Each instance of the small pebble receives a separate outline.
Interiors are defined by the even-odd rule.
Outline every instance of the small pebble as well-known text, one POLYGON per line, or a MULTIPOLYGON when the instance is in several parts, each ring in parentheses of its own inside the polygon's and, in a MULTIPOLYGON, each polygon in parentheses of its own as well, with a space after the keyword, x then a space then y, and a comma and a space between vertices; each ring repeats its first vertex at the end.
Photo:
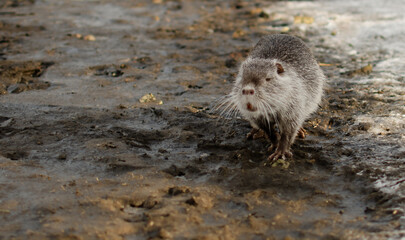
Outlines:
POLYGON ((165 229, 161 229, 159 233, 160 237, 164 239, 169 239, 173 238, 172 234, 165 229))
POLYGON ((94 35, 86 35, 86 37, 85 35, 83 39, 87 41, 95 41, 96 39, 94 35))
POLYGON ((82 35, 78 33, 74 34, 73 35, 73 36, 79 39, 83 38, 82 37, 82 35))

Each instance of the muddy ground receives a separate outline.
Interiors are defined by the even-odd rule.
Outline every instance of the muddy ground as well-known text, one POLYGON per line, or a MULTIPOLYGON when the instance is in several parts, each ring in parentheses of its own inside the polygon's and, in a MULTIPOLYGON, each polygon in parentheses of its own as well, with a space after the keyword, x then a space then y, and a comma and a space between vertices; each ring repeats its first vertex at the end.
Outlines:
MULTIPOLYGON (((378 54, 366 52, 356 58, 350 57, 341 49, 330 46, 319 31, 304 31, 301 25, 311 24, 311 19, 280 20, 267 10, 276 3, 269 1, 143 1, 3 1, 0 5, 0 186, 0 239, 380 239, 404 237, 403 196, 380 191, 374 184, 382 170, 361 163, 360 158, 373 158, 366 150, 375 148, 375 142, 397 145, 378 139, 358 151, 348 141, 370 130, 370 124, 356 122, 353 117, 357 113, 383 114, 390 110, 390 102, 358 91, 371 86, 358 84, 353 80, 362 76, 372 77, 373 64, 385 58, 384 52, 378 54), (308 137, 297 140, 293 147, 294 158, 264 167, 268 144, 264 139, 246 140, 245 136, 250 130, 249 123, 240 119, 223 119, 210 111, 216 99, 228 93, 240 63, 262 35, 281 32, 299 36, 310 46, 328 78, 324 101, 318 112, 304 124, 308 137)), ((390 173, 399 179, 403 176, 403 161, 392 161, 385 164, 398 172, 390 173)), ((404 154, 394 152, 390 159, 404 159, 404 154)), ((401 139, 401 135, 391 134, 391 138, 401 139)))

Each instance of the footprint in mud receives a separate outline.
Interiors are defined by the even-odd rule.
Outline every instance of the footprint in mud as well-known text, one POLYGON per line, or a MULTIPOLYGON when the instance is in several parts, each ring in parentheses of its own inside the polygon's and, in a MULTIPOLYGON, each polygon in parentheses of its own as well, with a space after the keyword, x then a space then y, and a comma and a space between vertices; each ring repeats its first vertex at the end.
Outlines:
POLYGON ((15 161, 18 160, 22 159, 28 156, 28 153, 23 151, 15 150, 17 151, 7 151, 1 154, 2 155, 7 158, 15 161))
POLYGON ((124 140, 128 144, 135 147, 150 149, 149 145, 155 142, 159 142, 164 140, 170 137, 170 132, 166 131, 153 130, 139 129, 128 129, 119 127, 115 127, 109 130, 110 134, 114 135, 124 140))
POLYGON ((11 118, 0 116, 0 128, 5 128, 11 125, 14 121, 14 120, 15 119, 11 118))
POLYGON ((188 187, 180 186, 176 186, 174 187, 170 187, 168 190, 168 195, 171 196, 175 196, 186 193, 190 193, 190 189, 188 187))
POLYGON ((125 160, 118 159, 118 160, 113 162, 113 163, 108 164, 108 170, 113 172, 116 173, 121 173, 130 172, 136 170, 147 168, 147 166, 134 165, 130 163, 126 163, 125 160))
POLYGON ((157 66, 157 68, 151 68, 152 72, 155 71, 160 70, 159 65, 154 62, 151 57, 142 57, 134 59, 129 63, 117 65, 115 64, 104 65, 100 65, 89 67, 88 74, 96 76, 101 76, 113 78, 119 78, 125 74, 126 78, 125 82, 131 82, 135 80, 133 79, 138 79, 145 78, 147 73, 150 73, 150 71, 143 72, 142 70, 152 66, 157 66))
POLYGON ((98 76, 114 77, 119 77, 123 75, 125 73, 121 70, 123 69, 127 66, 123 65, 122 65, 118 67, 113 65, 110 66, 106 65, 102 65, 100 66, 96 66, 90 67, 90 69, 93 73, 93 75, 98 76))
POLYGON ((174 177, 180 177, 188 175, 186 176, 192 176, 202 174, 202 170, 198 167, 192 165, 188 165, 184 167, 179 167, 173 164, 168 168, 164 169, 163 172, 167 173, 174 177))

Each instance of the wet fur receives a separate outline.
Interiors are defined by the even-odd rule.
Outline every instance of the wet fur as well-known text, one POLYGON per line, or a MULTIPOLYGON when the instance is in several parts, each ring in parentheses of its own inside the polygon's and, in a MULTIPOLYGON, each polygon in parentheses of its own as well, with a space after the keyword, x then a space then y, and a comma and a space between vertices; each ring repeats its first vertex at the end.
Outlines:
POLYGON ((276 150, 269 157, 270 162, 282 157, 291 157, 290 148, 294 141, 298 131, 304 122, 317 108, 321 100, 325 78, 322 71, 313 56, 309 48, 298 38, 288 35, 276 34, 263 37, 254 47, 246 60, 241 64, 237 78, 230 94, 224 97, 216 107, 222 115, 229 118, 233 117, 239 113, 250 122, 254 130, 261 129, 266 133, 272 144, 272 150, 276 150), (248 96, 242 94, 242 89, 254 89, 254 95, 248 96), (253 112, 248 110, 246 106, 248 103, 258 109, 253 112))

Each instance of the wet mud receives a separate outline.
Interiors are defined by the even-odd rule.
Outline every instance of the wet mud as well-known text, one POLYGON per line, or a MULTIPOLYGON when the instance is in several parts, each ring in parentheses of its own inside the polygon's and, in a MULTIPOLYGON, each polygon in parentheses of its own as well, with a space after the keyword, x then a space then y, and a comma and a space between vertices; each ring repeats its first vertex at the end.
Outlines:
MULTIPOLYGON (((353 59, 340 49, 332 47, 322 39, 322 32, 304 31, 293 21, 280 20, 264 8, 273 6, 273 2, 209 1, 122 1, 118 3, 107 1, 67 1, 53 2, 11 1, 0 7, 0 23, 7 27, 2 29, 0 82, 4 95, 0 95, 0 239, 379 239, 403 237, 403 198, 399 195, 386 193, 375 187, 374 182, 384 171, 361 163, 360 158, 373 157, 368 153, 379 144, 388 144, 383 137, 357 148, 349 143, 371 130, 371 125, 352 118, 359 113, 385 114, 389 109, 386 98, 376 99, 374 94, 359 94, 361 88, 369 87, 352 81, 360 76, 372 76, 372 65, 385 57, 384 53, 362 56, 364 60, 353 59), (268 143, 264 138, 247 141, 246 136, 250 129, 249 123, 239 118, 225 120, 212 111, 215 100, 229 92, 239 65, 255 42, 264 34, 283 32, 299 36, 310 46, 328 78, 328 86, 320 109, 304 125, 307 135, 306 139, 297 139, 292 148, 294 158, 266 165, 268 143)), ((399 172, 389 171, 394 179, 401 175, 403 164, 399 161, 391 161, 388 166, 399 172)), ((402 136, 385 128, 385 133, 394 139, 402 136)), ((391 157, 398 159, 405 157, 398 151, 391 157)))

